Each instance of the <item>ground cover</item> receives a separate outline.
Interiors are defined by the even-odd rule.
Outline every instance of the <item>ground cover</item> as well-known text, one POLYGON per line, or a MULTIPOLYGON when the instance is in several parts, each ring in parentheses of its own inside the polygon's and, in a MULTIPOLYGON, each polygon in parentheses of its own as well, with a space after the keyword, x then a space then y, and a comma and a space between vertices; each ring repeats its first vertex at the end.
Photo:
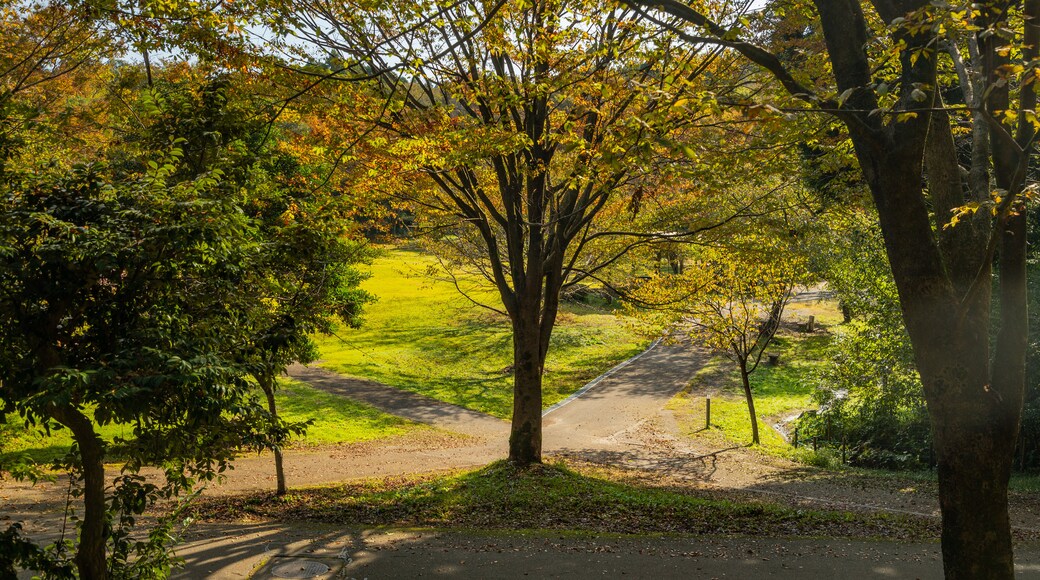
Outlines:
MULTIPOLYGON (((812 406, 811 397, 816 385, 815 371, 827 363, 827 349, 833 337, 831 330, 842 321, 836 301, 827 299, 792 303, 785 313, 783 325, 767 352, 778 356, 778 364, 774 366, 764 361, 751 377, 761 440, 761 449, 772 454, 799 458, 817 463, 825 458, 803 451, 796 451, 774 426, 786 422, 812 406), (803 325, 810 315, 815 316, 815 332, 803 332, 803 325)), ((733 363, 723 355, 717 355, 696 374, 688 387, 671 401, 668 407, 674 411, 682 432, 690 436, 708 437, 724 442, 743 445, 751 442, 751 428, 738 371, 733 363), (706 429, 706 400, 711 397, 711 429, 706 429)))
POLYGON ((699 489, 671 481, 661 475, 584 465, 546 464, 519 470, 502 461, 475 471, 355 481, 339 485, 296 490, 282 498, 266 493, 201 499, 192 509, 194 518, 206 521, 304 520, 370 526, 412 526, 501 530, 542 529, 628 534, 708 534, 717 535, 867 537, 937 539, 938 527, 935 519, 896 514, 808 509, 755 500, 744 495, 699 489))
MULTIPOLYGON (((369 308, 363 329, 344 329, 319 341, 322 366, 334 372, 369 379, 506 419, 512 412, 512 341, 508 318, 479 306, 460 294, 454 282, 437 273, 439 266, 435 258, 417 251, 394 249, 386 251, 371 264, 371 277, 362 286, 380 299, 369 308)), ((543 399, 545 407, 558 402, 607 369, 641 351, 649 342, 630 330, 611 311, 577 304, 564 304, 553 334, 544 376, 543 399)), ((485 281, 461 275, 456 281, 475 300, 492 305, 501 304, 496 293, 485 281)))
MULTIPOLYGON (((304 437, 293 442, 291 446, 307 446, 359 442, 402 434, 425 426, 380 412, 374 408, 323 392, 298 381, 284 380, 275 395, 281 417, 291 421, 304 421, 310 419, 314 421, 304 437)), ((0 432, 4 438, 0 452, 0 468, 19 456, 25 456, 36 463, 43 464, 59 458, 68 452, 72 439, 67 429, 52 430, 49 435, 38 428, 24 428, 16 414, 10 414, 0 432)), ((100 428, 101 436, 107 441, 132 435, 132 425, 110 424, 100 428)), ((117 445, 109 457, 118 461, 119 453, 117 445)))

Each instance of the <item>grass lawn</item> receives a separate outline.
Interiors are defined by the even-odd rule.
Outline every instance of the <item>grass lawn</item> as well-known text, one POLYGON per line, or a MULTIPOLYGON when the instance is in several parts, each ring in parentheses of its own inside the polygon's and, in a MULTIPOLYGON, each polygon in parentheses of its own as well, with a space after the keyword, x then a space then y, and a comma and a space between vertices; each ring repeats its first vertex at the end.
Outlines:
MULTIPOLYGON (((409 430, 423 427, 415 423, 383 413, 371 407, 320 391, 300 382, 286 380, 282 382, 276 396, 280 416, 291 421, 301 421, 313 418, 314 422, 303 439, 294 442, 293 446, 302 446, 357 442, 403 434, 409 430)), ((0 430, 0 435, 6 436, 0 449, 0 467, 16 455, 26 454, 37 463, 43 464, 63 456, 71 446, 71 435, 67 429, 55 430, 48 436, 37 430, 27 430, 21 427, 17 416, 13 414, 7 417, 8 425, 0 430)), ((108 441, 132 434, 132 426, 111 423, 100 429, 102 437, 108 441)), ((111 459, 119 459, 116 451, 111 459)))
MULTIPOLYGON (((811 396, 815 387, 813 376, 815 370, 827 362, 826 350, 833 337, 825 328, 841 323, 841 316, 834 301, 791 304, 784 316, 786 327, 782 328, 766 352, 779 354, 780 365, 770 366, 764 361, 750 377, 753 392, 762 448, 768 452, 791 457, 796 452, 772 426, 778 422, 811 407, 811 396), (811 334, 799 332, 791 324, 804 322, 809 314, 816 316, 817 331, 811 334)), ((720 355, 713 358, 694 378, 688 388, 669 403, 669 408, 675 411, 684 432, 692 436, 712 437, 736 444, 751 443, 751 429, 746 402, 735 363, 720 355), (705 430, 705 396, 711 396, 711 430, 705 430)))
POLYGON ((559 530, 627 534, 731 534, 775 537, 790 536, 936 538, 939 529, 935 521, 901 514, 861 513, 805 509, 691 488, 680 483, 666 481, 666 476, 589 466, 541 465, 519 470, 502 461, 478 470, 454 474, 383 478, 324 487, 297 490, 281 499, 268 492, 229 497, 202 498, 191 508, 193 517, 218 521, 303 520, 366 526, 424 526, 512 530, 559 530))
MULTIPOLYGON (((427 273, 439 266, 435 258, 415 251, 397 249, 387 251, 370 265, 372 276, 363 286, 380 300, 369 306, 364 326, 357 330, 346 328, 320 340, 322 366, 338 373, 370 379, 507 419, 512 410, 512 343, 508 318, 475 305, 460 294, 452 282, 427 273)), ((639 352, 649 342, 630 331, 613 313, 580 305, 564 304, 551 340, 543 386, 544 406, 558 402, 607 369, 639 352)), ((476 299, 489 304, 500 304, 497 294, 484 280, 460 279, 460 283, 476 299)))

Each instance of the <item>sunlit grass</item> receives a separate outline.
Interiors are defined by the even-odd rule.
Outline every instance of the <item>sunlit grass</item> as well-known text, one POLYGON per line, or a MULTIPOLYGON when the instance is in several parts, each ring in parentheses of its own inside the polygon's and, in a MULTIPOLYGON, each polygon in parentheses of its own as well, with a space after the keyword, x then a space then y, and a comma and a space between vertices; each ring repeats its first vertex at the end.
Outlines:
POLYGON ((359 442, 404 434, 413 429, 423 427, 416 423, 381 412, 373 407, 316 389, 302 382, 286 380, 282 382, 280 390, 275 395, 280 416, 289 421, 313 420, 304 437, 293 445, 315 445, 359 442))
MULTIPOLYGON (((481 307, 464 297, 449 280, 429 273, 438 266, 436 259, 413 250, 388 250, 371 265, 372 276, 363 286, 380 300, 369 307, 363 329, 340 329, 335 336, 320 339, 322 365, 335 372, 374 380, 503 418, 512 414, 512 341, 509 321, 505 316, 481 307)), ((613 365, 638 353, 648 342, 627 329, 612 312, 568 304, 563 307, 551 341, 543 387, 544 405, 558 402, 613 365)), ((496 307, 501 304, 497 294, 485 281, 463 277, 461 283, 473 299, 496 307)))
MULTIPOLYGON (((294 440, 291 445, 302 446, 358 442, 404 434, 420 425, 379 411, 375 408, 324 392, 299 382, 283 380, 276 394, 276 403, 281 417, 292 422, 314 420, 304 437, 294 440)), ((0 466, 23 454, 37 464, 45 464, 66 455, 72 443, 71 433, 66 429, 52 429, 49 435, 40 428, 24 428, 16 415, 12 414, 7 417, 7 424, 0 433, 5 437, 0 452, 0 466)), ((124 424, 109 424, 99 428, 99 433, 103 439, 110 442, 119 437, 132 436, 132 426, 124 424)), ((108 459, 117 460, 121 456, 116 447, 108 459)))

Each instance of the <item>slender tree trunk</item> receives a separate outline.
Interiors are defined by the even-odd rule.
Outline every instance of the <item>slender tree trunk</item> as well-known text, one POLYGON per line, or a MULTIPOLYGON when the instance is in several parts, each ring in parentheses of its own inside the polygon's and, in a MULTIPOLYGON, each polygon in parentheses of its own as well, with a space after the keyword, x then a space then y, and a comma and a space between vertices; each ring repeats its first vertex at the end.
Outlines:
POLYGON ((853 314, 852 310, 847 303, 843 302, 839 302, 840 309, 842 313, 843 319, 843 323, 847 324, 851 322, 853 318, 853 314))
POLYGON ((74 560, 81 578, 85 580, 103 580, 108 577, 106 548, 108 531, 105 492, 104 448, 89 419, 73 407, 62 407, 55 410, 52 414, 55 419, 70 429, 80 451, 83 483, 84 514, 81 523, 78 548, 74 560))
POLYGON ((738 362, 746 401, 748 408, 752 432, 752 436, 753 444, 760 444, 760 439, 756 413, 754 403, 750 382, 750 374, 747 369, 747 360, 739 360, 738 362))
MULTIPOLYGON (((266 397, 269 412, 274 420, 278 419, 277 410, 274 393, 274 378, 267 374, 259 374, 256 377, 266 397)), ((275 462, 276 480, 276 494, 280 496, 287 494, 287 489, 283 463, 283 456, 280 446, 275 446, 273 450, 275 462)))
POLYGON ((514 400, 512 422, 509 444, 509 460, 516 465, 525 465, 541 462, 542 432, 542 376, 544 360, 540 338, 540 329, 537 318, 537 313, 527 313, 520 311, 513 324, 514 360, 514 400))

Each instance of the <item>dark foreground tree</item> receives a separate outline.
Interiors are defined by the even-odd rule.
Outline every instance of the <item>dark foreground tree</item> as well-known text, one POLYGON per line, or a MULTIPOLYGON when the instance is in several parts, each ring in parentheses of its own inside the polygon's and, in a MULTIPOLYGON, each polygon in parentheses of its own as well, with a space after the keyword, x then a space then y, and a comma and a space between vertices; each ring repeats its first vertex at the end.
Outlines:
POLYGON ((179 96, 208 91, 188 80, 141 88, 136 67, 111 68, 86 57, 77 68, 83 75, 55 75, 56 67, 41 67, 31 73, 42 82, 6 94, 0 130, 4 146, 0 175, 0 324, 0 413, 18 413, 27 425, 41 430, 69 429, 75 445, 55 466, 68 470, 81 505, 74 539, 64 539, 47 553, 34 548, 13 528, 0 537, 0 570, 11 567, 12 553, 23 566, 69 569, 72 563, 82 578, 105 578, 116 573, 130 577, 163 575, 172 563, 164 547, 172 519, 165 521, 148 537, 130 535, 137 518, 160 497, 171 497, 223 472, 239 449, 273 446, 293 429, 273 422, 253 395, 239 358, 250 331, 235 303, 243 292, 243 276, 264 246, 239 204, 238 191, 228 174, 230 145, 197 167, 191 167, 197 144, 167 131, 171 116, 194 126, 165 107, 179 96), (112 424, 128 425, 127 434, 113 441, 102 438, 100 428, 112 424), (144 479, 139 473, 145 464, 161 468, 166 478, 144 479), (120 475, 106 473, 105 462, 120 459, 120 475), (110 115, 114 108, 127 123, 121 126, 110 115), (120 92, 129 98, 104 98, 120 92))
POLYGON ((958 7, 921 0, 816 0, 812 3, 777 3, 778 8, 815 10, 813 21, 823 35, 833 75, 833 90, 817 90, 827 79, 810 79, 786 68, 781 58, 742 36, 740 27, 723 27, 689 6, 673 0, 637 0, 654 14, 683 19, 692 35, 709 35, 766 69, 794 96, 844 121, 875 204, 900 302, 925 392, 938 459, 944 567, 947 578, 1011 578, 1015 575, 1006 492, 1022 409, 1026 344, 1026 196, 1031 189, 1029 163, 1035 132, 1035 81, 1040 1, 988 1, 958 7), (943 101, 938 64, 965 71, 961 85, 969 113, 957 120, 973 124, 972 159, 962 169, 954 144, 950 111, 943 101), (999 324, 991 351, 991 302, 996 302, 999 324))

